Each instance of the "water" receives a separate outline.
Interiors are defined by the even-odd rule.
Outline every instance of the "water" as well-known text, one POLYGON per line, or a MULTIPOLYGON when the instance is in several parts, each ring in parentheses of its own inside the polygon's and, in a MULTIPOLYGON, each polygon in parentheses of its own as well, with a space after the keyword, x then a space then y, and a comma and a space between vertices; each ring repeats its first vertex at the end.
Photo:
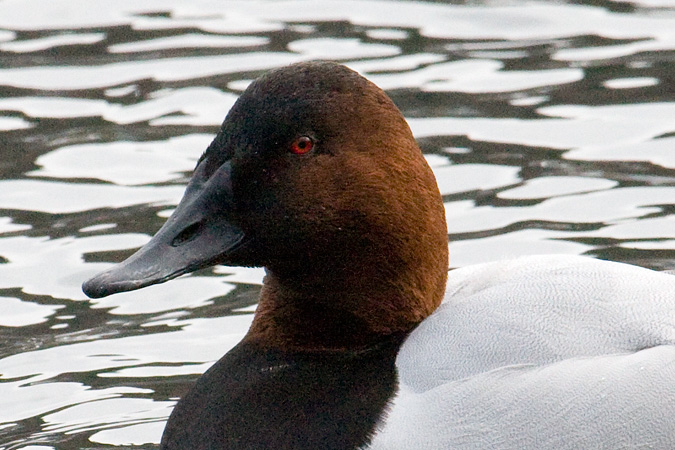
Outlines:
POLYGON ((437 175, 446 205, 452 267, 535 253, 583 254, 660 269, 675 268, 675 83, 673 79, 675 40, 675 3, 669 0, 601 1, 435 3, 347 1, 303 2, 138 0, 0 0, 0 410, 0 449, 77 449, 135 445, 154 448, 172 407, 204 370, 237 342, 249 324, 261 277, 260 270, 217 267, 155 287, 91 301, 81 293, 80 282, 126 256, 148 240, 174 208, 198 158, 236 98, 249 81, 268 69, 299 61, 322 58, 342 61, 383 87, 403 111, 437 175))

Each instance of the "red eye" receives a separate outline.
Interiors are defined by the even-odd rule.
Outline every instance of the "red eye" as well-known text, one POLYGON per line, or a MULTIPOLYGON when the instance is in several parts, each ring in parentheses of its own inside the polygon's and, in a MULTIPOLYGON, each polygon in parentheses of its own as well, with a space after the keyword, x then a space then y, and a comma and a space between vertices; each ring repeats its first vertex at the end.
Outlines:
POLYGON ((302 136, 295 139, 291 145, 290 150, 293 154, 299 155, 307 153, 312 150, 314 145, 314 141, 310 137, 306 136, 302 136))

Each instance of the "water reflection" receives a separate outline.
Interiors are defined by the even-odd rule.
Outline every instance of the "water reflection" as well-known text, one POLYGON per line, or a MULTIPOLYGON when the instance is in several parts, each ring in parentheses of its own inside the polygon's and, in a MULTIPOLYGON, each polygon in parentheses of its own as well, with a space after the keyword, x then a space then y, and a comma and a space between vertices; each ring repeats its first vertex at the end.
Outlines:
POLYGON ((675 268, 675 120, 672 84, 672 51, 675 47, 674 8, 652 1, 615 2, 599 6, 545 2, 507 5, 489 1, 466 5, 413 2, 363 1, 289 2, 141 0, 6 0, 0 3, 0 303, 0 449, 83 448, 156 444, 170 410, 199 374, 237 342, 250 323, 262 270, 216 267, 163 285, 93 301, 81 294, 80 281, 122 259, 148 240, 180 198, 190 171, 240 92, 262 71, 294 62, 322 58, 343 61, 387 90, 408 119, 437 177, 446 205, 452 266, 535 253, 581 253, 658 268, 675 268))

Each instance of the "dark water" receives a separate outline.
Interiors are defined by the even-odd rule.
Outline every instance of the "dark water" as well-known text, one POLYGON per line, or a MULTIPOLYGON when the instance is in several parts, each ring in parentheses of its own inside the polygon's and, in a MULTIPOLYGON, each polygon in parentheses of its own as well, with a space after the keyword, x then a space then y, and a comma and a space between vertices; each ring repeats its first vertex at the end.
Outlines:
POLYGON ((220 266, 149 289, 90 301, 79 291, 82 280, 128 255, 158 229, 180 197, 193 166, 242 88, 265 70, 305 59, 331 59, 343 62, 385 88, 404 113, 436 173, 446 203, 452 266, 536 253, 584 254, 656 268, 675 268, 675 5, 673 1, 463 2, 326 1, 246 2, 196 1, 0 0, 0 449, 69 449, 156 445, 173 404, 208 366, 235 344, 248 327, 262 272, 220 266))

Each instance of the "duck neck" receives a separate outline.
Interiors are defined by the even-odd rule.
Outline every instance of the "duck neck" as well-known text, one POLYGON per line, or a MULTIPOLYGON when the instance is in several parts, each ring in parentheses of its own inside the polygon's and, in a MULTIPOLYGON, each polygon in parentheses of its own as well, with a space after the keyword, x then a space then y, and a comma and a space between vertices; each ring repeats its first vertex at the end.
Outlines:
POLYGON ((382 272, 359 278, 342 278, 334 272, 331 277, 321 276, 317 278, 330 280, 330 285, 305 281, 298 283, 291 279, 281 276, 268 268, 254 320, 246 339, 266 347, 317 351, 359 351, 373 347, 398 336, 407 335, 439 305, 443 295, 447 265, 434 275, 426 273, 424 277, 396 277, 396 281, 389 281, 382 272))

